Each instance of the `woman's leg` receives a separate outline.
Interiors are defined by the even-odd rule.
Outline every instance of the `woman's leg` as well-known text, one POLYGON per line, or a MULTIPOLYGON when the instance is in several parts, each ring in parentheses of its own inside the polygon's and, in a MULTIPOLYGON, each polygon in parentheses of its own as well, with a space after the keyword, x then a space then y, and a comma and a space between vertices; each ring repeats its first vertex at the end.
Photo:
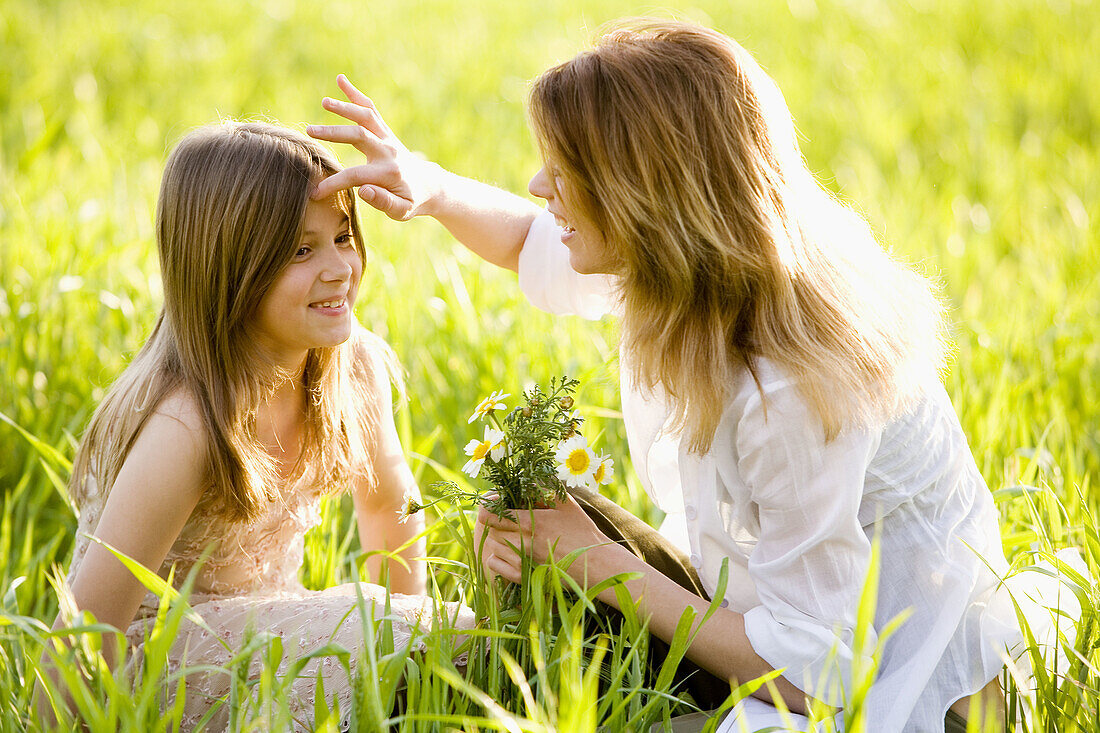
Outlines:
MULTIPOLYGON (((581 489, 575 489, 570 492, 601 531, 610 539, 625 546, 634 554, 683 587, 704 598, 710 599, 689 559, 657 531, 618 505, 599 494, 581 489)), ((698 705, 705 710, 717 709, 729 694, 731 685, 684 659, 680 665, 675 680, 682 681, 687 678, 684 688, 690 692, 698 705)), ((991 703, 1004 705, 999 679, 995 678, 981 691, 974 696, 957 701, 948 712, 945 721, 945 733, 965 733, 967 725, 966 717, 973 699, 984 705, 991 703)), ((709 716, 703 712, 675 719, 672 732, 701 730, 709 716)), ((668 652, 668 646, 656 638, 652 638, 650 656, 659 660, 668 652)))
MULTIPOLYGON (((610 539, 624 546, 659 572, 702 598, 709 599, 697 573, 686 556, 653 528, 613 502, 596 493, 580 489, 569 491, 600 530, 610 539)), ((717 708, 730 695, 730 684, 685 659, 680 664, 674 679, 691 694, 697 705, 705 710, 717 708)), ((660 639, 650 636, 650 661, 658 672, 669 650, 668 645, 660 639)))
POLYGON ((1002 731, 1005 700, 1000 681, 1000 674, 989 682, 983 689, 968 697, 961 698, 951 705, 945 720, 945 733, 965 733, 968 718, 978 715, 983 730, 987 730, 988 721, 992 723, 994 731, 1002 731))
POLYGON ((967 720, 953 710, 949 709, 945 718, 945 733, 966 733, 967 727, 967 720))

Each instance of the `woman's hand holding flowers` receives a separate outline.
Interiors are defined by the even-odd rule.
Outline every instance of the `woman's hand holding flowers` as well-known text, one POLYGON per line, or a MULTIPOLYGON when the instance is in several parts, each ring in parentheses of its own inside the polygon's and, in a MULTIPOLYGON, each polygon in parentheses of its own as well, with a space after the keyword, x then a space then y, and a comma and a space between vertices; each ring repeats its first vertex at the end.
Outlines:
MULTIPOLYGON (((573 578, 584 583, 586 574, 591 576, 592 560, 607 554, 590 548, 615 547, 568 492, 568 487, 594 489, 612 480, 615 462, 608 456, 596 454, 578 430, 583 420, 573 409, 577 381, 565 376, 552 379, 547 391, 536 385, 523 393, 523 404, 509 411, 504 399, 511 396, 498 389, 477 404, 468 423, 484 421, 483 437, 470 439, 464 451, 469 458, 461 472, 489 484, 489 491, 461 487, 452 481, 432 484, 453 501, 473 500, 479 507, 475 522, 472 552, 488 574, 516 584, 503 589, 502 604, 511 607, 520 602, 517 586, 522 585, 524 568, 542 564, 553 558, 560 561, 576 550, 587 550, 567 570, 573 578), (496 413, 507 410, 503 418, 496 413)), ((422 509, 417 503, 410 511, 422 509)))
POLYGON ((514 583, 521 582, 522 557, 526 554, 536 565, 548 562, 551 556, 558 561, 577 549, 586 549, 568 569, 569 575, 579 582, 595 583, 604 578, 593 577, 602 548, 610 546, 611 542, 596 526, 572 496, 568 496, 554 507, 528 510, 515 510, 511 518, 498 516, 484 507, 479 508, 475 531, 478 542, 484 534, 481 558, 483 566, 488 573, 500 576, 514 583))

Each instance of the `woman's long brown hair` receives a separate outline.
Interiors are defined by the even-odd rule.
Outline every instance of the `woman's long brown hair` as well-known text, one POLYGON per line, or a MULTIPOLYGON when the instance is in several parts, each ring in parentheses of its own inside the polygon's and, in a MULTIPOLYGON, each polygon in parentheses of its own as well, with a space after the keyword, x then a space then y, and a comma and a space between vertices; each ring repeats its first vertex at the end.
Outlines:
POLYGON ((926 279, 882 250, 864 221, 821 189, 805 165, 787 106, 775 84, 743 48, 721 33, 690 23, 646 20, 624 23, 600 36, 594 48, 544 73, 534 84, 529 101, 530 119, 545 160, 562 178, 575 206, 602 231, 621 282, 623 347, 636 384, 643 389, 664 388, 672 405, 674 424, 684 431, 694 452, 708 451, 734 379, 747 373, 756 378, 757 359, 767 358, 788 371, 820 418, 829 439, 846 426, 871 423, 894 416, 943 362, 942 310, 926 279))

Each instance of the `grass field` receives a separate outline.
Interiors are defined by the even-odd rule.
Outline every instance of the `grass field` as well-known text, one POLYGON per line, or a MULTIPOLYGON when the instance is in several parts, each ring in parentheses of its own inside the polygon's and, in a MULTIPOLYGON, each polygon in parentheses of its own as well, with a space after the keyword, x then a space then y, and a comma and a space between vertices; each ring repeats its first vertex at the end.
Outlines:
MULTIPOLYGON (((577 52, 603 22, 654 11, 653 6, 606 0, 531 3, 496 0, 380 2, 78 2, 74 0, 0 0, 0 501, 0 731, 25 729, 40 635, 27 619, 53 620, 58 604, 47 577, 54 565, 66 566, 76 521, 62 489, 77 437, 95 404, 147 335, 161 303, 152 227, 156 192, 166 151, 190 128, 225 116, 270 118, 296 126, 327 119, 318 104, 343 71, 370 94, 404 142, 450 169, 521 192, 538 163, 522 110, 528 81, 542 69, 577 52)), ((806 157, 823 182, 862 210, 884 241, 938 279, 950 307, 956 351, 946 381, 978 463, 999 502, 1006 553, 1025 564, 1032 548, 1083 547, 1094 578, 1100 558, 1095 519, 1100 513, 1100 91, 1095 61, 1100 42, 1100 6, 1086 0, 952 2, 871 0, 696 0, 676 12, 716 27, 743 42, 780 84, 801 132, 806 157)), ((620 469, 609 494, 650 522, 659 520, 631 472, 618 408, 615 325, 551 318, 525 305, 511 276, 478 261, 431 221, 400 225, 366 212, 362 220, 371 248, 357 312, 361 321, 390 340, 407 370, 410 399, 398 416, 406 447, 424 487, 462 466, 469 408, 495 387, 511 392, 566 371, 582 380, 581 409, 620 469)), ((370 668, 383 683, 364 685, 355 720, 367 731, 389 720, 406 729, 639 730, 675 711, 667 698, 638 689, 630 646, 645 643, 634 626, 609 642, 603 658, 623 673, 621 689, 595 705, 596 683, 575 654, 577 615, 568 608, 555 620, 563 632, 529 638, 522 620, 505 644, 524 674, 474 664, 466 679, 455 675, 444 650, 421 659, 379 645, 370 668), (403 716, 394 711, 393 693, 403 669, 413 691, 403 716)), ((1081 659, 1016 702, 1032 711, 1031 730, 1100 730, 1099 589, 1088 587, 1079 631, 1081 659)), ((352 522, 348 500, 327 505, 325 524, 308 537, 306 583, 319 588, 355 577, 355 557, 336 551, 352 522)), ((170 725, 150 700, 124 692, 90 663, 92 687, 113 702, 88 724, 91 730, 145 730, 170 725)), ((241 713, 242 726, 284 726, 276 681, 260 695, 270 706, 241 713)), ((461 559, 450 525, 440 522, 432 534, 434 554, 461 559)), ((469 571, 440 575, 441 593, 455 598, 469 571)), ((854 714, 851 729, 876 730, 854 714)), ((475 587, 466 600, 489 603, 475 587)))

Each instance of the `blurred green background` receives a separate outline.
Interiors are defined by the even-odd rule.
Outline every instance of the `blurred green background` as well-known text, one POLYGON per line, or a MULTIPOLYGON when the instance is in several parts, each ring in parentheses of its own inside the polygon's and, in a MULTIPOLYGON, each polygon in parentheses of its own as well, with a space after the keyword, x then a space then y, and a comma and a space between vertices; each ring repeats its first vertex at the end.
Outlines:
MULTIPOLYGON (((9 424, 0 424, 0 588, 26 576, 15 597, 23 613, 53 614, 44 574, 52 562, 66 563, 75 517, 56 488, 65 478, 63 461, 43 456, 52 445, 68 456, 94 405, 149 332, 161 300, 153 240, 153 214, 162 163, 174 143, 191 128, 223 117, 270 118, 295 127, 334 119, 319 109, 321 95, 336 95, 335 76, 344 71, 369 94, 405 144, 450 169, 520 192, 539 165, 522 106, 529 81, 546 67, 573 55, 609 20, 639 14, 685 17, 711 25, 741 41, 777 80, 796 119, 809 165, 826 185, 863 212, 887 245, 916 262, 941 283, 950 308, 957 350, 946 380, 980 467, 999 497, 1010 555, 1034 541, 1036 533, 1010 487, 1022 482, 1052 487, 1066 511, 1048 510, 1056 540, 1072 543, 1089 507, 1096 515, 1100 444, 1100 258, 1096 230, 1100 198, 1100 89, 1096 70, 1100 6, 1087 0, 972 2, 814 0, 669 3, 662 7, 610 0, 526 3, 509 1, 308 2, 103 2, 0 0, 0 412, 42 444, 36 447, 9 424)), ((362 221, 372 249, 357 310, 361 321, 390 340, 408 371, 409 400, 399 419, 423 485, 438 479, 429 462, 458 469, 470 408, 493 388, 514 392, 565 371, 585 380, 579 397, 601 447, 618 459, 613 497, 655 522, 632 474, 619 418, 615 324, 550 318, 525 305, 511 276, 476 260, 431 220, 399 225, 366 210, 362 221)), ((353 165, 358 154, 341 148, 340 159, 353 165)))

